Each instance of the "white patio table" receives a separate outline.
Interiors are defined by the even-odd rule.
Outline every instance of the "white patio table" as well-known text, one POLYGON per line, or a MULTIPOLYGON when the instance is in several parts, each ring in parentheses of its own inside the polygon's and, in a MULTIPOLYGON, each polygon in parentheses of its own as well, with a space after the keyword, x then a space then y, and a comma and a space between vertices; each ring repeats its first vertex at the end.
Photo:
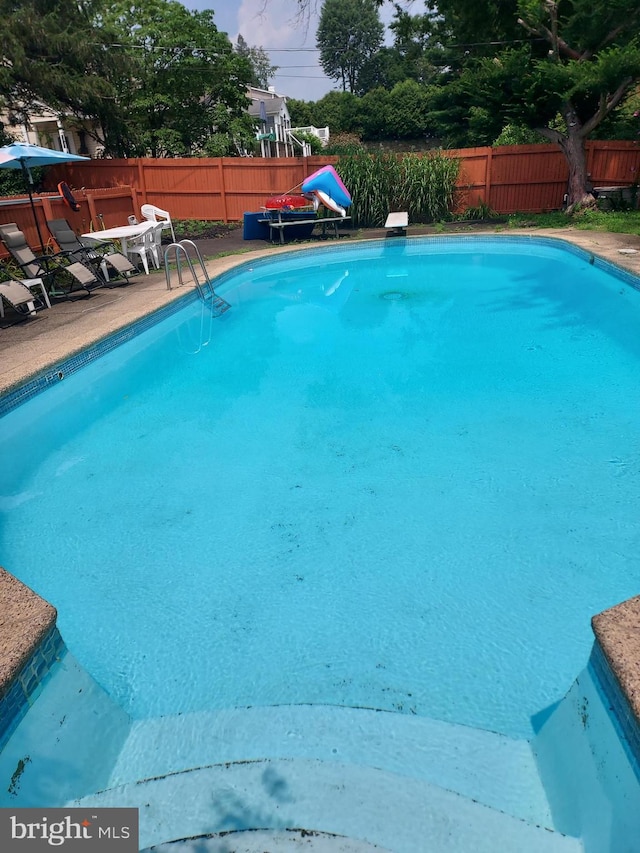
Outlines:
POLYGON ((80 235, 82 239, 92 240, 97 243, 104 242, 110 242, 114 240, 120 240, 122 248, 122 253, 128 258, 127 247, 127 240, 138 237, 150 229, 154 227, 156 223, 149 221, 146 221, 133 225, 120 226, 98 231, 94 231, 80 235))

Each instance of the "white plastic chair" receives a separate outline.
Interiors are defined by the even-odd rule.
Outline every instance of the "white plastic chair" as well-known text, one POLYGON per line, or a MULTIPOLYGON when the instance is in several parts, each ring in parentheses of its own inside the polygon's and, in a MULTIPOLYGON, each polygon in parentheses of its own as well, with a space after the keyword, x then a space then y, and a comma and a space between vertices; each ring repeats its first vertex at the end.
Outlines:
POLYGON ((162 246, 162 232, 164 228, 164 223, 159 222, 152 228, 153 240, 152 252, 155 265, 158 269, 163 265, 162 246))
POLYGON ((142 263, 145 273, 149 275, 149 259, 158 270, 160 265, 155 241, 155 232, 161 230, 160 223, 156 226, 149 222, 149 227, 131 242, 127 242, 126 248, 126 252, 128 259, 132 255, 138 255, 142 263))
POLYGON ((175 243, 176 240, 170 214, 166 211, 150 204, 143 204, 141 207, 141 213, 144 218, 152 222, 161 222, 163 229, 171 230, 172 239, 175 243))

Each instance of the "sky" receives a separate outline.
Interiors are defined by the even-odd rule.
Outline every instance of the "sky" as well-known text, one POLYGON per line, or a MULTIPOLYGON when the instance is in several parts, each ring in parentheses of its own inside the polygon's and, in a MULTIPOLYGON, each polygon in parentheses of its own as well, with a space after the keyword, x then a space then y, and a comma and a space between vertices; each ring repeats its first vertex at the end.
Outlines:
MULTIPOLYGON (((307 101, 316 101, 333 89, 339 89, 338 83, 326 77, 318 63, 319 55, 315 43, 319 11, 322 5, 321 0, 309 0, 310 14, 307 20, 300 20, 298 0, 181 0, 182 4, 190 10, 213 10, 214 22, 219 31, 226 32, 234 44, 239 32, 250 47, 261 47, 268 53, 272 65, 278 66, 279 70, 272 81, 278 94, 307 101)), ((386 24, 392 19, 392 5, 389 1, 381 8, 381 19, 386 24)))

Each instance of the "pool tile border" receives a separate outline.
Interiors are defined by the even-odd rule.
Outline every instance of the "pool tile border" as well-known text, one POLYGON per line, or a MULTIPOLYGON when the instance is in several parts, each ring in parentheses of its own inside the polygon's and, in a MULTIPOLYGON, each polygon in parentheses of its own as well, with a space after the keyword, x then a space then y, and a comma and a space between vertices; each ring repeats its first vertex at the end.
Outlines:
POLYGON ((61 636, 56 626, 56 609, 5 569, 0 568, 0 605, 3 617, 0 623, 0 751, 35 699, 53 666, 64 654, 66 650, 61 636))
POLYGON ((0 418, 58 382, 151 328, 198 298, 197 292, 190 292, 151 313, 112 333, 43 371, 23 384, 7 391, 0 398, 0 418))
POLYGON ((619 737, 638 781, 640 782, 640 724, 634 713, 626 694, 615 674, 611 664, 597 638, 592 648, 589 660, 589 664, 596 676, 596 684, 608 707, 619 737))
MULTIPOLYGON (((491 234, 481 235, 476 234, 460 235, 427 235, 410 236, 389 243, 387 239, 367 239, 352 243, 342 243, 330 246, 332 253, 346 252, 363 254, 373 249, 403 246, 447 245, 492 244, 500 241, 529 246, 539 244, 567 251, 582 258, 592 265, 606 271, 640 292, 640 276, 562 237, 551 237, 543 235, 510 235, 501 233, 500 235, 491 234)), ((245 261, 215 276, 217 291, 239 273, 272 263, 276 260, 285 257, 293 257, 317 256, 326 249, 312 246, 289 249, 276 255, 267 255, 245 261)))
POLYGON ((611 703, 613 711, 636 762, 640 762, 640 596, 636 596, 595 615, 591 621, 596 640, 592 657, 592 662, 611 703))

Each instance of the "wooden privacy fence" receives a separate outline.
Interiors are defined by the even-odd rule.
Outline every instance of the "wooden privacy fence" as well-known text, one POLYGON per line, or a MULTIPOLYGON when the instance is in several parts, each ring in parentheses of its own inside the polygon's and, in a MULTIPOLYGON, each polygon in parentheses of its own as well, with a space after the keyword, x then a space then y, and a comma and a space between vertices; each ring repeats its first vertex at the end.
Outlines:
MULTIPOLYGON (((337 157, 314 156, 306 158, 202 158, 100 160, 56 166, 47 170, 45 185, 52 190, 61 179, 70 184, 81 206, 79 214, 64 206, 57 193, 43 193, 37 203, 41 220, 65 216, 78 232, 124 224, 131 213, 140 217, 140 204, 150 203, 169 211, 174 219, 191 219, 217 221, 242 221, 244 212, 258 212, 268 196, 296 189, 309 174, 324 165, 337 162, 337 157)), ((444 150, 444 156, 459 158, 461 165, 458 187, 460 192, 458 211, 483 204, 499 214, 561 210, 568 180, 567 162, 557 145, 530 145, 444 150)), ((640 148, 636 142, 591 141, 587 143, 587 164, 593 186, 630 186, 637 183, 640 166, 640 148)), ((24 226, 33 246, 37 240, 27 199, 0 200, 0 222, 15 221, 24 226)))
MULTIPOLYGON (((562 152, 557 145, 530 145, 526 146, 505 146, 443 151, 445 155, 458 157, 462 163, 458 185, 462 196, 462 208, 483 203, 498 213, 505 214, 520 212, 543 212, 562 209, 568 182, 568 165, 562 152)), ((637 143, 624 141, 591 141, 586 143, 587 171, 593 186, 630 186, 638 182, 640 166, 640 148, 637 143)))
MULTIPOLYGON (((103 218, 106 227, 125 224, 128 216, 133 214, 136 203, 136 197, 131 187, 106 188, 74 191, 74 196, 80 205, 80 211, 74 212, 66 205, 58 192, 34 194, 34 204, 39 226, 46 247, 50 235, 46 224, 47 220, 62 218, 67 219, 76 233, 82 233, 102 227, 101 223, 103 218)), ((28 243, 37 252, 39 240, 29 199, 27 195, 0 199, 0 224, 15 222, 24 233, 28 243)), ((1 246, 0 257, 6 257, 8 253, 1 246)))

